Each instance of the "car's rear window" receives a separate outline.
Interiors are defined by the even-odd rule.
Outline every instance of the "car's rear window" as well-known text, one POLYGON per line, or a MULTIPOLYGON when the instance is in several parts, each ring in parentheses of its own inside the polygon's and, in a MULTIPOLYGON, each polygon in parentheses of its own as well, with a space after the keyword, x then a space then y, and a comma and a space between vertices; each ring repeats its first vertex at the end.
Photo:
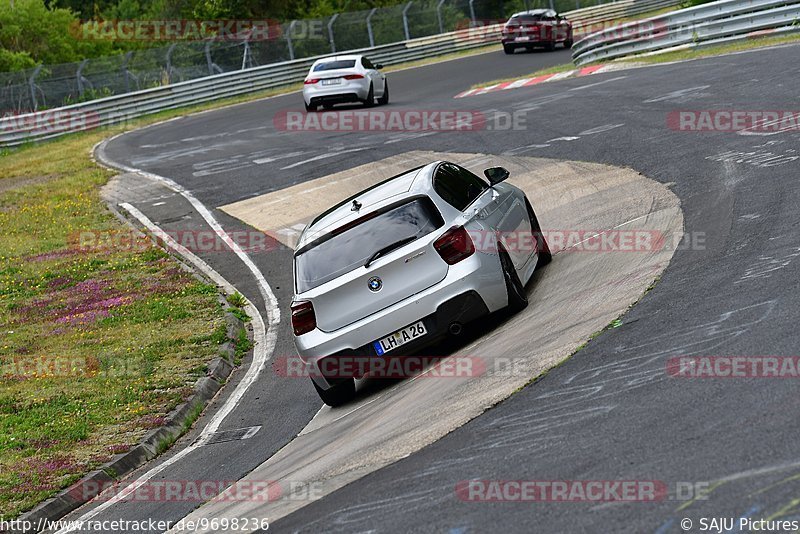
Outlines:
POLYGON ((353 68, 356 62, 355 60, 337 60, 333 61, 321 63, 315 66, 313 70, 315 72, 321 71, 342 69, 353 68))
POLYGON ((381 213, 326 239, 297 255, 295 259, 297 293, 305 292, 362 266, 378 251, 402 240, 421 237, 441 227, 444 222, 430 199, 418 198, 381 213))
POLYGON ((514 17, 508 22, 511 24, 525 24, 533 22, 539 22, 543 20, 543 15, 525 15, 527 16, 514 17))

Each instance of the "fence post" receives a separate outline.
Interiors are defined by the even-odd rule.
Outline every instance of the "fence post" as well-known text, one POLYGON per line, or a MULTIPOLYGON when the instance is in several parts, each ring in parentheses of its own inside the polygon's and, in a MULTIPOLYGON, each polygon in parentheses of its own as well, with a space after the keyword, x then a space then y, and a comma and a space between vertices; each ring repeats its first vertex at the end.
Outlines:
POLYGON ((294 60, 295 57, 292 40, 291 39, 291 35, 296 24, 298 20, 292 20, 289 25, 286 31, 286 38, 289 55, 290 60, 294 60))
POLYGON ((247 68, 247 64, 250 58, 250 49, 249 40, 245 39, 244 43, 244 47, 243 54, 241 70, 243 70, 247 68))
POLYGON ((167 80, 167 84, 172 84, 172 71, 171 56, 174 50, 178 43, 174 43, 170 45, 167 51, 166 58, 166 66, 167 80))
POLYGON ((436 7, 437 15, 439 26, 439 33, 444 33, 444 27, 443 20, 441 12, 441 8, 445 1, 446 0, 439 0, 436 7))
POLYGON ((83 98, 84 93, 84 89, 82 72, 85 66, 88 63, 89 59, 83 59, 80 63, 76 72, 76 80, 80 98, 83 98))
POLYGON ((370 45, 370 47, 375 47, 374 37, 373 30, 371 23, 371 19, 374 14, 377 10, 377 8, 372 8, 368 15, 367 14, 366 21, 368 34, 370 45))
POLYGON ((29 87, 32 105, 32 111, 37 111, 38 105, 36 95, 36 88, 35 79, 38 75, 42 68, 42 65, 38 65, 33 72, 28 80, 29 87))
POLYGON ((476 18, 474 8, 474 0, 469 0, 470 15, 473 26, 476 24, 476 18))
POLYGON ((407 12, 413 3, 413 0, 409 1, 403 9, 402 13, 404 30, 406 40, 411 40, 409 29, 408 21, 407 16, 407 12))
POLYGON ((128 51, 124 56, 123 62, 121 66, 122 74, 124 78, 125 82, 125 91, 126 93, 130 92, 130 73, 128 70, 128 65, 133 54, 133 51, 128 51))
POLYGON ((327 25, 329 40, 331 48, 331 52, 335 54, 336 50, 333 30, 333 24, 340 14, 335 13, 329 21, 327 25))

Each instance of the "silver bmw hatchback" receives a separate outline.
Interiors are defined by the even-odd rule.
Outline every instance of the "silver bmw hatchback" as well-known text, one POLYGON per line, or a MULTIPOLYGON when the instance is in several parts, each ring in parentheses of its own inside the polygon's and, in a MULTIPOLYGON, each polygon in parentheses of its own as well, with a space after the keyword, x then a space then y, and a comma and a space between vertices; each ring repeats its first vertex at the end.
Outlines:
POLYGON ((296 347, 323 402, 333 407, 345 403, 355 395, 355 380, 369 374, 370 362, 411 354, 436 343, 449 335, 458 335, 466 323, 506 307, 516 312, 527 305, 525 286, 536 268, 550 262, 551 255, 530 202, 519 188, 503 182, 510 173, 500 166, 484 170, 485 180, 453 162, 439 161, 402 173, 365 190, 322 213, 305 228, 297 244, 293 261, 295 292, 290 309, 296 347), (365 365, 353 365, 354 358, 365 365))

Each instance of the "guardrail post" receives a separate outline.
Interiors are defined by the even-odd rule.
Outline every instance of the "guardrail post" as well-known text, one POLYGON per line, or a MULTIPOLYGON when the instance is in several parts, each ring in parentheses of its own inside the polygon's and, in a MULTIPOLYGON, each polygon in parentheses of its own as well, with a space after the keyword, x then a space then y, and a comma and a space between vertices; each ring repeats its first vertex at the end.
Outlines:
POLYGON ((82 72, 85 66, 88 63, 89 59, 83 59, 80 63, 76 72, 76 79, 79 95, 82 98, 84 94, 84 89, 82 72))
POLYGON ((471 19, 473 26, 476 24, 476 18, 474 8, 474 0, 469 0, 469 6, 471 19))
POLYGON ((38 106, 36 95, 36 88, 35 79, 38 75, 42 68, 42 65, 38 65, 33 72, 28 80, 29 87, 31 100, 32 104, 32 110, 35 111, 37 110, 38 106))
POLYGON ((445 0, 439 0, 438 5, 437 3, 436 9, 439 27, 439 33, 444 33, 444 27, 442 15, 441 10, 442 5, 444 4, 445 0))
POLYGON ((336 50, 333 30, 333 24, 340 14, 335 13, 329 21, 327 25, 329 40, 331 48, 331 52, 335 54, 336 50))
POLYGON ((369 39, 370 47, 375 47, 373 29, 371 23, 371 19, 374 14, 377 10, 377 8, 372 8, 366 18, 366 22, 368 34, 369 39))
POLYGON ((288 51, 290 60, 294 60, 295 58, 292 40, 291 39, 291 35, 296 24, 298 20, 292 20, 287 28, 285 37, 286 37, 288 51))
POLYGON ((404 30, 405 37, 406 41, 411 39, 409 29, 408 21, 407 16, 407 12, 413 3, 413 0, 409 1, 403 9, 402 13, 404 30))

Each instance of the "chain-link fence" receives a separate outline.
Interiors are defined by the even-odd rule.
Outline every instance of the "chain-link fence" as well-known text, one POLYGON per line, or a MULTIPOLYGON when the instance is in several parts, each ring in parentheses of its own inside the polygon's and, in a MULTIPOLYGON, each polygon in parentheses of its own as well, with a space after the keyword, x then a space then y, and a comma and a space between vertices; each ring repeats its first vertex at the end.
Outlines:
POLYGON ((0 109, 4 113, 16 113, 41 110, 212 75, 284 61, 376 46, 453 31, 484 23, 501 21, 515 12, 535 8, 551 8, 562 11, 601 4, 609 0, 414 0, 396 6, 338 14, 321 19, 295 20, 281 25, 276 37, 253 41, 180 41, 164 46, 131 51, 120 55, 89 59, 75 63, 39 66, 30 70, 0 74, 0 109))

